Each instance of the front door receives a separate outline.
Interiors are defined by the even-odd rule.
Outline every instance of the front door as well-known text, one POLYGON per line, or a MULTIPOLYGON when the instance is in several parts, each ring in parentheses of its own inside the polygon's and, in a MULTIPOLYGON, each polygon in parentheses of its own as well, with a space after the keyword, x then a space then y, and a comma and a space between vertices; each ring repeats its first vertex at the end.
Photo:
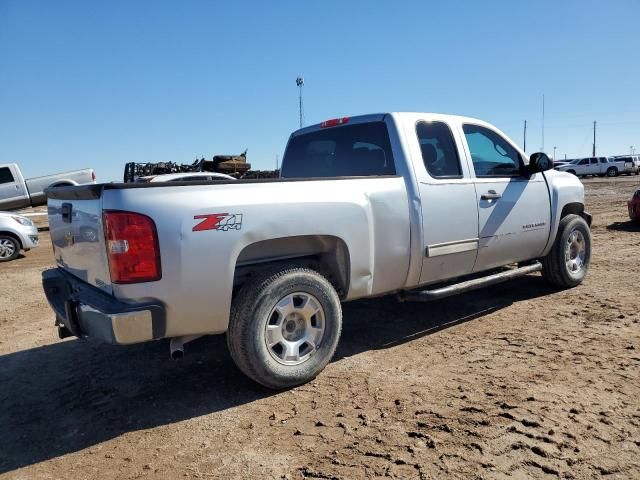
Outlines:
POLYGON ((0 169, 0 209, 12 209, 24 206, 24 201, 25 193, 21 183, 17 181, 16 176, 12 173, 12 169, 8 166, 2 166, 0 169))
POLYGON ((443 121, 419 121, 411 135, 417 135, 422 162, 414 162, 419 186, 422 214, 423 240, 423 263, 420 278, 421 285, 470 274, 476 259, 478 244, 478 231, 476 198, 474 185, 467 162, 461 161, 464 157, 458 149, 454 134, 457 130, 443 121))
POLYGON ((542 173, 537 173, 529 177, 523 174, 524 170, 522 157, 513 145, 497 132, 484 126, 464 123, 463 128, 475 176, 476 198, 478 208, 479 248, 473 271, 478 272, 515 262, 537 258, 542 252, 548 240, 551 218, 550 199, 546 183, 542 173))

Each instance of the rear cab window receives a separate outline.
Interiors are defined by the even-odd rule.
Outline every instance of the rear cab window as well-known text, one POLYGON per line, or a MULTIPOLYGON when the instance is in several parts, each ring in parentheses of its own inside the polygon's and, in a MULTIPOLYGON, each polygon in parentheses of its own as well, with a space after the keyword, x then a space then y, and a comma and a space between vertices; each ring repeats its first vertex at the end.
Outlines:
POLYGON ((423 162, 430 176, 434 178, 462 178, 463 175, 458 152, 453 135, 449 127, 446 123, 438 121, 420 121, 416 126, 416 131, 421 151, 423 162))
POLYGON ((342 125, 325 128, 293 136, 289 142, 282 162, 281 178, 307 178, 396 175, 396 171, 386 124, 381 121, 342 125))
POLYGON ((0 184, 11 183, 15 181, 10 169, 7 167, 3 167, 1 168, 0 169, 0 184))

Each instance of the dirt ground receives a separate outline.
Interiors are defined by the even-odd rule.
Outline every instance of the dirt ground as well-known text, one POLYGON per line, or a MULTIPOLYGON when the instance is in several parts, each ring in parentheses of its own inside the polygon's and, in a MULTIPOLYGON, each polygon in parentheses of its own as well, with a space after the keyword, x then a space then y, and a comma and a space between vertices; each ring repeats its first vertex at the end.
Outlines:
POLYGON ((42 234, 42 247, 11 263, 0 265, 0 479, 231 478, 343 479, 386 477, 403 478, 597 478, 640 478, 640 227, 627 222, 626 201, 640 184, 640 177, 586 180, 588 210, 594 214, 592 266, 585 284, 568 291, 553 291, 537 275, 430 304, 399 303, 392 297, 344 304, 344 331, 336 358, 313 383, 278 394, 250 383, 233 365, 222 337, 203 338, 187 346, 184 361, 170 362, 167 341, 121 348, 71 339, 59 341, 40 284, 40 272, 53 265, 48 233, 42 234))

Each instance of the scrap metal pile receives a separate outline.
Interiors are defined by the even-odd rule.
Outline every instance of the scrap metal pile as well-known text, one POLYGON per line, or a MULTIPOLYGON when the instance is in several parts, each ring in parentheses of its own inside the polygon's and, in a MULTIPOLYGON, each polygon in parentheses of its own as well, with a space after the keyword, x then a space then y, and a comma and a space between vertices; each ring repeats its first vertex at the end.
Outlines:
POLYGON ((239 179, 274 178, 278 177, 279 171, 269 171, 251 170, 251 164, 246 162, 247 150, 239 155, 214 155, 211 161, 204 158, 197 159, 191 164, 182 164, 171 162, 141 163, 131 162, 125 164, 124 179, 125 183, 135 182, 138 178, 143 177, 175 173, 194 172, 211 172, 224 173, 239 179))

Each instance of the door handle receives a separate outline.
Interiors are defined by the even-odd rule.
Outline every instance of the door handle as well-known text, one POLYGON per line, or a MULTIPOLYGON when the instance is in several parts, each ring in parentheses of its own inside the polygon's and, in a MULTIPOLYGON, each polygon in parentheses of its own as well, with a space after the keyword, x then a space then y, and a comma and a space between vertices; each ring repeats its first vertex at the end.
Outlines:
POLYGON ((494 190, 489 190, 488 192, 481 195, 481 199, 484 200, 496 200, 501 198, 501 194, 499 194, 494 190))

